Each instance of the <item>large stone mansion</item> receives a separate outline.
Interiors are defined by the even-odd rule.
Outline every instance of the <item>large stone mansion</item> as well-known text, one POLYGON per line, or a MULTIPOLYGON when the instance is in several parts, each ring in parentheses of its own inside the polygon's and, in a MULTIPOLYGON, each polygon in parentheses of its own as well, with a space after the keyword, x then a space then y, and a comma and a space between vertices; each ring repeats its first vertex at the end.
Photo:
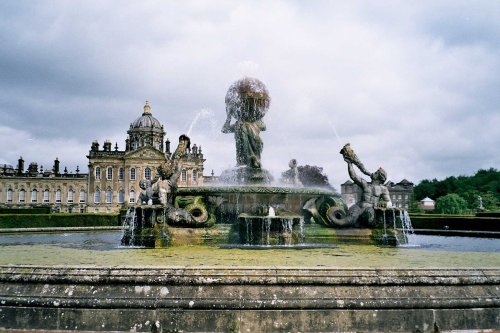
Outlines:
MULTIPOLYGON (((117 143, 113 148, 111 142, 105 140, 101 150, 98 141, 92 142, 88 157, 88 173, 80 173, 78 166, 74 174, 65 169, 61 172, 59 159, 55 159, 52 169, 38 168, 38 163, 30 163, 26 171, 23 158, 19 159, 16 169, 10 165, 0 165, 0 205, 10 207, 26 207, 50 205, 54 211, 67 212, 116 212, 123 206, 136 203, 140 190, 139 181, 143 179, 152 179, 156 176, 157 168, 172 157, 169 140, 164 141, 166 133, 162 124, 152 115, 150 104, 146 102, 142 115, 132 122, 127 132, 128 136, 125 142, 125 150, 119 150, 117 143)), ((204 159, 201 147, 194 144, 187 149, 177 163, 181 173, 178 182, 179 187, 197 186, 203 184, 204 159)), ((187 138, 182 135, 179 140, 187 138)))

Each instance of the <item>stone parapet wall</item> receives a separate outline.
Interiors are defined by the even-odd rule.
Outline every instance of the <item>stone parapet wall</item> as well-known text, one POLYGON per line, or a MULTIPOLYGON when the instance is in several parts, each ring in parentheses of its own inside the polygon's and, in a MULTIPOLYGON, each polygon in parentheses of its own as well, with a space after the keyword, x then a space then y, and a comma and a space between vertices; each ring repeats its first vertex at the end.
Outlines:
POLYGON ((225 332, 236 331, 271 332, 324 331, 431 331, 436 327, 443 330, 486 329, 500 329, 500 269, 367 269, 261 267, 219 268, 169 267, 165 268, 145 267, 104 268, 82 267, 2 266, 0 270, 0 329, 27 329, 127 331, 132 330, 150 332, 156 324, 165 331, 214 331, 225 332))

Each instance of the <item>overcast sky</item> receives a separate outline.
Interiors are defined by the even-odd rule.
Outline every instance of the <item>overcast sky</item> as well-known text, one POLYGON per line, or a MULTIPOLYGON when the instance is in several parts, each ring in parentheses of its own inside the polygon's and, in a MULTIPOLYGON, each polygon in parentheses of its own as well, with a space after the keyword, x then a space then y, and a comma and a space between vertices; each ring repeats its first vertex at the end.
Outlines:
POLYGON ((27 164, 34 161, 50 169, 56 156, 72 172, 78 164, 83 172, 87 170, 87 156, 92 140, 117 142, 123 151, 129 124, 142 113, 144 102, 150 100, 152 114, 163 124, 174 148, 181 133, 189 134, 193 143, 201 145, 206 158, 204 174, 218 174, 236 164, 233 135, 220 132, 225 119, 224 97, 230 85, 244 76, 257 77, 266 84, 272 99, 269 111, 264 119, 268 130, 261 135, 264 141, 263 167, 277 175, 288 168, 289 159, 296 158, 299 164, 321 165, 335 188, 348 179, 347 168, 338 150, 348 141, 369 170, 385 167, 390 180, 397 182, 404 178, 416 183, 425 178, 443 178, 450 175, 470 175, 481 168, 500 168, 500 1, 187 1, 33 1, 5 0, 0 2, 0 162, 15 165, 22 154, 27 164))

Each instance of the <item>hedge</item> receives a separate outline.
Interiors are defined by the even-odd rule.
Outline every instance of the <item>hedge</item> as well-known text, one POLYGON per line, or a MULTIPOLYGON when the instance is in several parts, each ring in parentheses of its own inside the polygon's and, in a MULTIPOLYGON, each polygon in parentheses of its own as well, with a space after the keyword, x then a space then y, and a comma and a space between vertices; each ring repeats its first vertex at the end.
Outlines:
POLYGON ((0 228, 29 228, 52 227, 83 227, 106 226, 120 226, 121 224, 118 214, 105 214, 83 213, 76 214, 66 213, 60 213, 56 214, 0 214, 0 228))
POLYGON ((436 215, 424 214, 411 214, 410 216, 413 228, 418 229, 436 229, 441 230, 445 229, 454 230, 463 230, 486 231, 500 231, 500 218, 490 217, 463 216, 451 215, 442 215, 434 214, 436 215))
POLYGON ((39 207, 21 208, 0 208, 0 214, 47 214, 51 213, 51 207, 49 206, 43 206, 39 207))
POLYGON ((500 212, 480 212, 475 214, 477 215, 475 216, 480 217, 495 217, 500 218, 500 212))

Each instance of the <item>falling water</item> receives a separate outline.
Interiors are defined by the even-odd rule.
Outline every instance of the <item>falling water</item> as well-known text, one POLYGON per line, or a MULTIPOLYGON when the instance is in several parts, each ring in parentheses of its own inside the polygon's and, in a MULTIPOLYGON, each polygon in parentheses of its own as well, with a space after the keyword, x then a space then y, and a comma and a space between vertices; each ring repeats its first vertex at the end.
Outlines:
POLYGON ((197 123, 199 120, 204 119, 210 119, 210 124, 212 129, 216 127, 214 116, 214 112, 210 109, 208 108, 204 108, 199 111, 193 119, 191 123, 187 132, 187 136, 190 136, 190 134, 193 128, 197 123))
POLYGON ((382 213, 383 217, 384 231, 384 235, 383 233, 384 240, 387 239, 387 232, 386 217, 386 212, 385 209, 382 213))
POLYGON ((270 243, 270 238, 271 224, 271 220, 272 219, 269 218, 265 219, 264 224, 265 229, 266 241, 265 245, 269 245, 270 243))
POLYGON ((121 239, 123 240, 124 239, 126 234, 130 235, 129 236, 129 244, 133 244, 133 243, 135 239, 135 232, 137 219, 136 212, 135 208, 129 208, 125 216, 123 226, 121 239))
POLYGON ((305 240, 305 222, 303 218, 301 217, 299 221, 299 233, 300 231, 299 239, 299 243, 303 244, 305 240))
POLYGON ((405 241, 406 246, 407 245, 416 245, 411 243, 412 237, 413 239, 414 232, 409 214, 406 210, 400 210, 400 218, 402 226, 401 227, 405 241))

